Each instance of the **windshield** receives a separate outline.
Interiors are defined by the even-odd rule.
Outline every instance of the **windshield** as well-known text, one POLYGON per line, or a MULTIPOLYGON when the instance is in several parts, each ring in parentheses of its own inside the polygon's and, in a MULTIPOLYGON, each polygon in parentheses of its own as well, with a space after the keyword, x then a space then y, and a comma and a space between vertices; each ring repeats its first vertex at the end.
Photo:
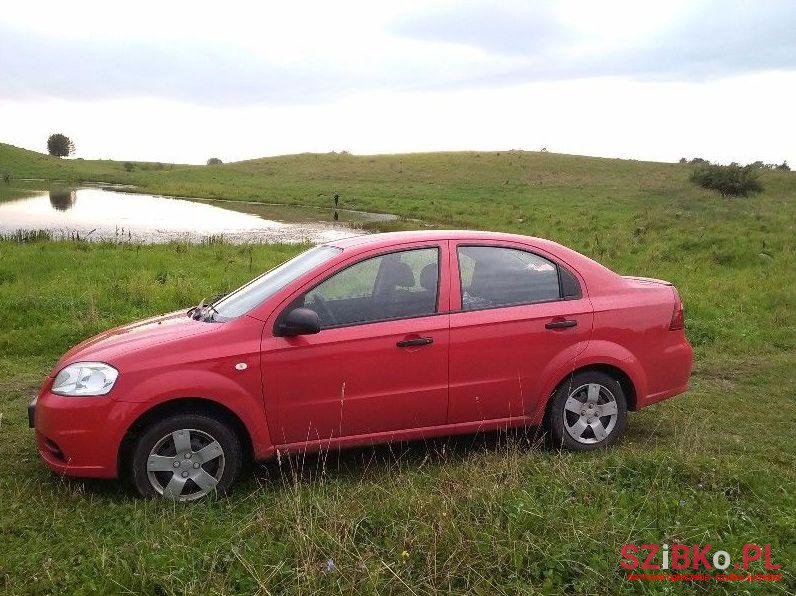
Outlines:
POLYGON ((329 246, 316 246, 256 278, 213 304, 214 311, 223 319, 228 319, 237 317, 248 312, 291 282, 321 264, 328 261, 341 252, 340 248, 329 246))

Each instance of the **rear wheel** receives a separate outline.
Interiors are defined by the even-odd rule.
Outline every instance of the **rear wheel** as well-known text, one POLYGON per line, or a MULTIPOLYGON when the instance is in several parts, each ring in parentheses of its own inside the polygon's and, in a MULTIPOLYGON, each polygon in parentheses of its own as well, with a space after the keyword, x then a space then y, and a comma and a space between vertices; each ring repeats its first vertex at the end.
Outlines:
POLYGON ((131 470, 132 482, 140 495, 152 498, 160 497, 177 501, 196 501, 214 492, 225 496, 240 474, 242 463, 241 443, 234 430, 224 422, 203 414, 183 413, 159 421, 146 428, 136 443, 132 455, 131 470))
POLYGON ((597 371, 583 371, 573 375, 557 389, 552 399, 548 416, 548 428, 554 446, 577 451, 593 450, 609 446, 619 440, 625 431, 627 414, 626 400, 620 384, 608 374, 597 371))

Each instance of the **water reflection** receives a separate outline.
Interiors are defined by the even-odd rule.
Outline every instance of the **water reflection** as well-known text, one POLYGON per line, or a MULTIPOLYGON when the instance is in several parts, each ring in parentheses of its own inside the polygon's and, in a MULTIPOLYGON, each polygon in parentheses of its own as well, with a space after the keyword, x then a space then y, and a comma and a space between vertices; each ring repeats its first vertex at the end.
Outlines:
POLYGON ((49 200, 53 208, 60 211, 66 211, 75 205, 77 198, 76 190, 65 188, 54 188, 49 190, 49 200))
POLYGON ((256 215, 265 219, 287 222, 334 222, 338 221, 343 224, 356 225, 363 223, 392 221, 398 218, 391 214, 365 212, 340 208, 327 208, 308 206, 300 206, 244 201, 236 201, 216 199, 192 199, 196 201, 206 203, 227 209, 256 215))
MULTIPOLYGON (((114 191, 110 189, 54 187, 48 191, 32 196, 0 202, 0 234, 12 234, 20 231, 45 230, 57 237, 71 237, 77 235, 81 238, 141 242, 165 242, 173 240, 201 241, 211 237, 221 237, 232 242, 323 242, 363 233, 357 226, 358 222, 370 220, 370 214, 340 211, 338 218, 327 210, 222 201, 200 201, 114 191)), ((380 219, 391 216, 373 216, 380 219)))

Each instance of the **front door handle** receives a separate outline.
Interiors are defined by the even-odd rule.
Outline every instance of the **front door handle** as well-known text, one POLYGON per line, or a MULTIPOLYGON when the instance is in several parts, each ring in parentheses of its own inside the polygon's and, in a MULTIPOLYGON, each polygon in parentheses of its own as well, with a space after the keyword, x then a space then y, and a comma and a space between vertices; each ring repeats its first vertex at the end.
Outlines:
POLYGON ((552 321, 545 324, 545 329, 562 329, 574 327, 577 325, 577 321, 573 320, 555 320, 557 321, 552 321))
POLYGON ((397 347, 410 347, 428 345, 434 342, 431 337, 418 337, 414 338, 401 340, 396 343, 397 347))

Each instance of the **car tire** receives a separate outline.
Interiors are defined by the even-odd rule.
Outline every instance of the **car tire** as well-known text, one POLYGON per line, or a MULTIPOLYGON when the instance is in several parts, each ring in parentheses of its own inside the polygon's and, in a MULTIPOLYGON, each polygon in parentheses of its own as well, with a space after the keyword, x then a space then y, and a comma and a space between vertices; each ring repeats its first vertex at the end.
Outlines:
POLYGON ((225 496, 240 475, 243 463, 243 456, 241 442, 234 429, 225 422, 203 413, 180 413, 158 421, 146 427, 135 442, 129 467, 130 481, 140 495, 147 498, 166 498, 182 502, 199 500, 211 494, 225 496))
POLYGON ((551 445, 555 448, 576 451, 588 451, 605 448, 617 442, 624 434, 627 418, 627 402, 620 383, 610 375, 599 371, 582 371, 569 376, 557 389, 551 398, 546 418, 546 424, 551 445))

